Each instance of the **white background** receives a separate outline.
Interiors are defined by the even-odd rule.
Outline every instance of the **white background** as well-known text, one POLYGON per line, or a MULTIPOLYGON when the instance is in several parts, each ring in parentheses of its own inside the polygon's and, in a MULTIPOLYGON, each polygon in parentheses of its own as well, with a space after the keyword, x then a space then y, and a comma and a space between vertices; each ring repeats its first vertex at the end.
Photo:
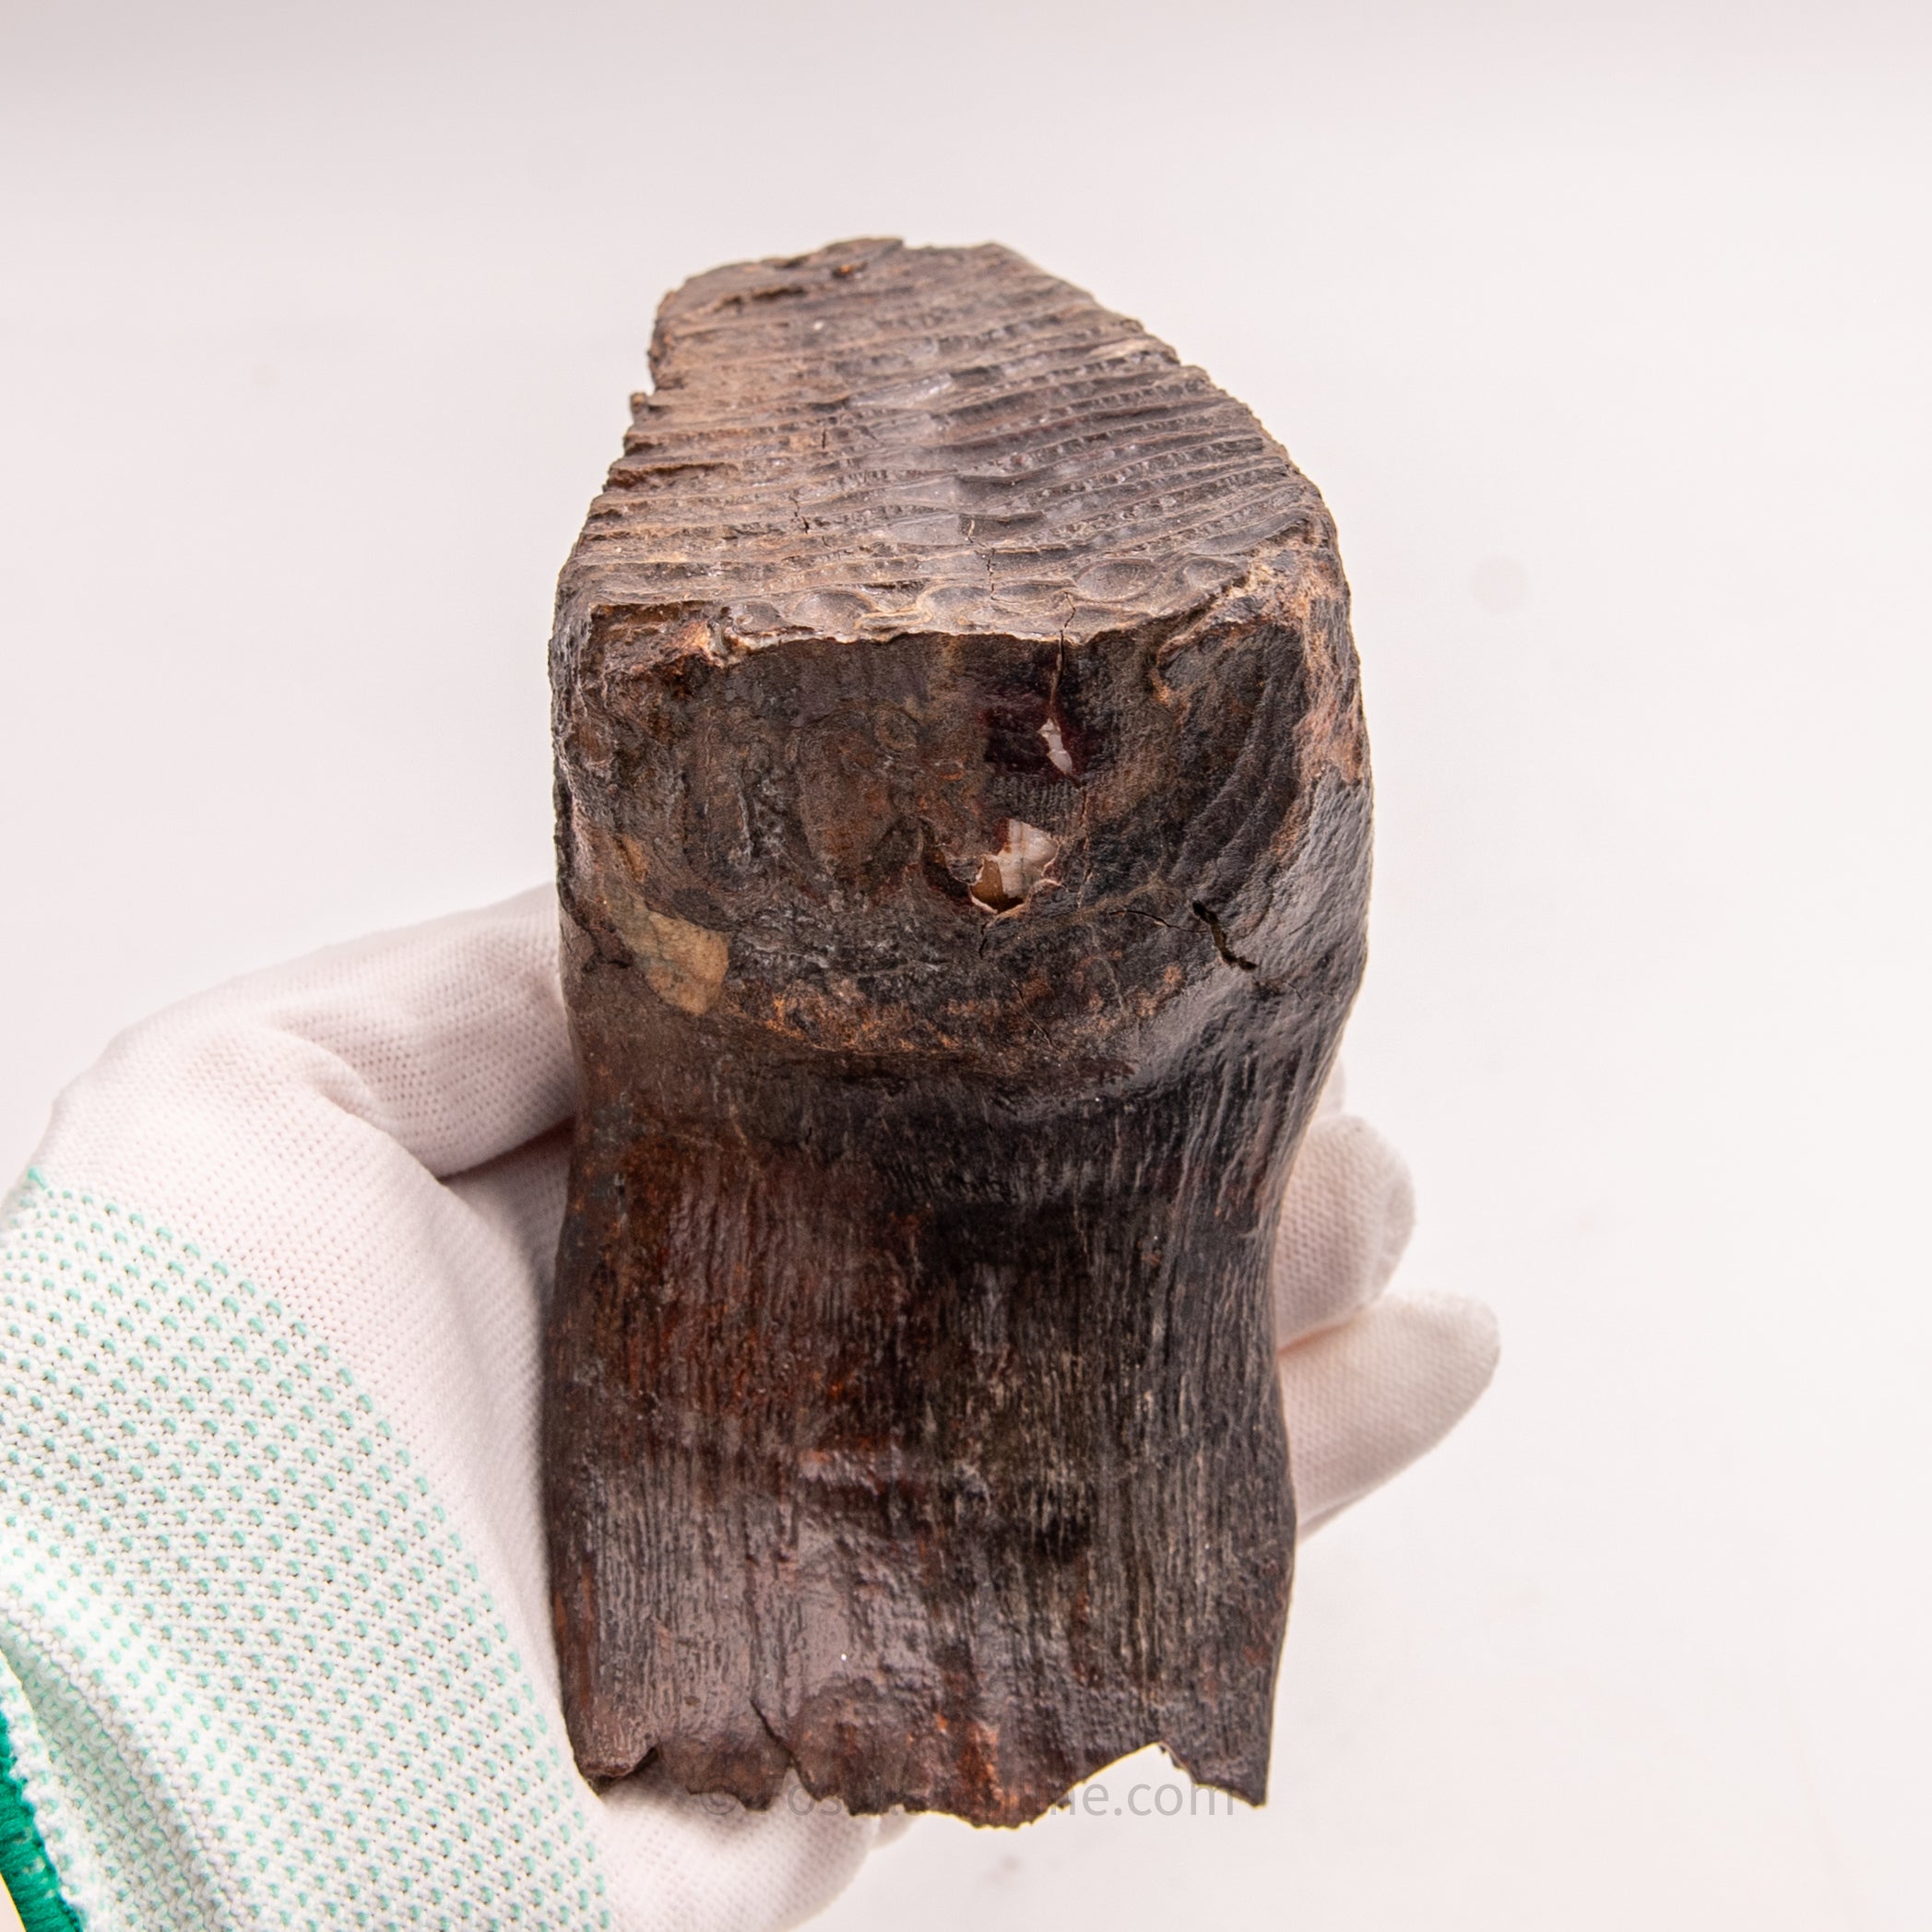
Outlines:
POLYGON ((96 6, 5 0, 0 59, 0 1157, 26 1158, 53 1092, 125 1021, 208 981, 319 943, 511 892, 549 866, 544 646, 552 579, 620 434, 659 293, 713 263, 866 233, 1007 242, 1143 320, 1257 409, 1328 494, 1355 588, 1380 786, 1374 964, 1348 1045, 1354 1098, 1410 1156, 1423 1219, 1400 1284, 1477 1292, 1501 1311, 1506 1356, 1491 1395, 1440 1452, 1307 1547, 1285 1671, 1269 1808, 1215 1820, 1073 1816, 1013 1835, 927 1820, 871 1865, 828 1926, 1167 1926, 1249 1914, 1292 1931, 1916 1928, 1930 1923, 1932 1288, 1919 1235, 1926 1199, 1928 539, 1932 504, 1928 33, 1912 6, 1101 5, 96 6))

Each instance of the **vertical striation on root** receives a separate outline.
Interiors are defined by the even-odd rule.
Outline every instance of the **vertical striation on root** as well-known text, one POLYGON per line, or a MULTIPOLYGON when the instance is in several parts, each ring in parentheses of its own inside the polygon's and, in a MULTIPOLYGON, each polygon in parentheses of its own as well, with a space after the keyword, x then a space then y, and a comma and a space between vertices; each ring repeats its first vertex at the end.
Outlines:
POLYGON ((1260 1799, 1292 1563, 1293 1510, 1265 1274, 1282 1185, 1361 972, 1370 803, 1345 585, 1321 497, 1247 410, 1140 328, 999 246, 927 250, 867 240, 703 275, 666 299, 629 433, 562 576, 551 651, 565 984, 582 1078, 570 1194, 547 1347, 545 1502, 566 1719, 586 1772, 620 1776, 653 1756, 689 1788, 768 1803, 788 1773, 859 1810, 929 1808, 1000 1824, 1035 1817, 1096 1768, 1156 1740, 1199 1780, 1260 1799))

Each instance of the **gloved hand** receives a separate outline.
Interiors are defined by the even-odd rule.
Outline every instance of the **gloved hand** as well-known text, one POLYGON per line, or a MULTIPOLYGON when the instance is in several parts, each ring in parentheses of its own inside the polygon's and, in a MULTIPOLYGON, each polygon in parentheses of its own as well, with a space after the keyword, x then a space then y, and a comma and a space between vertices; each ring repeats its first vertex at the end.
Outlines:
MULTIPOLYGON (((764 1815, 689 1797, 646 1774, 597 1793, 576 1774, 563 1729, 549 1624, 536 1458, 541 1318, 562 1212, 573 1073, 557 975, 555 898, 545 889, 487 910, 348 945, 219 989, 133 1028, 60 1100, 32 1170, 9 1201, 0 1235, 0 1872, 25 1901, 34 1861, 93 1932, 207 1932, 213 1927, 492 1924, 704 1931, 796 1925, 847 1883, 883 1827, 793 1791, 764 1815)), ((1474 1304, 1377 1299, 1407 1236, 1410 1197, 1401 1165, 1363 1123, 1331 1110, 1312 1127, 1293 1179, 1278 1250, 1283 1374, 1303 1523, 1318 1523, 1429 1446, 1476 1399, 1494 1365, 1493 1324, 1474 1304)))

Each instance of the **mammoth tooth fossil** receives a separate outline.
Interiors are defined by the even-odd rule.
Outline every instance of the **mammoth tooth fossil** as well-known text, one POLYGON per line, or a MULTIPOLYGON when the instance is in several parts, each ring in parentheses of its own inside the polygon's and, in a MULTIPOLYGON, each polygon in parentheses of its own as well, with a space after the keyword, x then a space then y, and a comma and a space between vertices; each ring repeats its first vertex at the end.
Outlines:
POLYGON ((581 1073, 569 1199, 546 1345, 545 1507, 565 1716, 584 1771, 619 1777, 650 1759, 686 1788, 768 1804, 788 1774, 861 1812, 904 1805, 998 1824, 1034 1818, 1099 1766, 1156 1740, 1198 1781, 1262 1799, 1293 1557, 1294 1509, 1272 1333, 1268 1262, 1284 1179, 1330 1063, 1363 965, 1370 792, 1345 581, 1321 496, 1247 410, 1140 327, 1005 249, 860 241, 701 275, 665 300, 629 433, 562 575, 551 650, 564 987, 581 1073))

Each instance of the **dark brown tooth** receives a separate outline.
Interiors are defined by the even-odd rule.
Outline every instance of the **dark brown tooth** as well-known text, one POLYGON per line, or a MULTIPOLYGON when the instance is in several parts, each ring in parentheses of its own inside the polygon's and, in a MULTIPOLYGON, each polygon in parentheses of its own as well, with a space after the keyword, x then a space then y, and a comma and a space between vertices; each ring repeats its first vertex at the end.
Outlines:
POLYGON ((584 1771, 616 1777, 654 1758, 686 1788, 769 1804, 788 1774, 861 1812, 900 1806, 1019 1823, 1111 1760, 1157 1740, 1198 1780, 1260 1800, 1291 1575, 1294 1514, 1271 1327, 1268 1263, 1282 1186, 1362 972, 1370 793, 1345 582, 1321 497, 1247 410, 1140 328, 1002 247, 916 249, 868 240, 705 274, 666 299, 630 434, 561 577, 552 656, 565 990, 581 1065, 581 1106, 548 1345, 544 1482, 566 1720, 584 1771))

